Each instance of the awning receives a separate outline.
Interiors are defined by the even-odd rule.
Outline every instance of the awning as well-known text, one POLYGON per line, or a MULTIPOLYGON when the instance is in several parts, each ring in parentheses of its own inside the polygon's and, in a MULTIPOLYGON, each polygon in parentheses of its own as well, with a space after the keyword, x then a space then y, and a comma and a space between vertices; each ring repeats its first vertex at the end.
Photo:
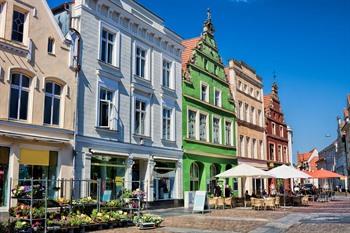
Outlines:
POLYGON ((268 173, 276 178, 284 179, 299 178, 310 178, 310 175, 307 174, 291 166, 283 165, 282 165, 268 171, 268 173))
POLYGON ((303 171, 312 177, 313 178, 325 179, 330 178, 338 178, 345 179, 345 176, 339 174, 328 170, 323 169, 312 171, 303 171))
POLYGON ((246 177, 265 178, 273 178, 273 176, 269 174, 265 171, 257 168, 253 166, 243 163, 232 168, 217 175, 216 176, 216 177, 221 178, 240 177, 246 177))
POLYGON ((40 150, 22 149, 20 151, 20 159, 19 163, 21 164, 30 165, 49 166, 49 157, 50 152, 48 151, 40 150))

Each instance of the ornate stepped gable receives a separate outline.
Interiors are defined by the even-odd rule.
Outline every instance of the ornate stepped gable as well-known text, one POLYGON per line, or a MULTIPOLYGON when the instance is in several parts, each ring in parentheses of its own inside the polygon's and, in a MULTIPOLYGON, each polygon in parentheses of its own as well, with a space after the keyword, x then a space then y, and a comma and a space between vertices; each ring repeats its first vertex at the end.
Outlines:
POLYGON ((208 9, 208 18, 204 23, 203 34, 199 37, 183 41, 182 45, 183 44, 185 48, 182 55, 183 64, 182 68, 183 72, 183 79, 190 82, 191 81, 190 72, 191 69, 195 68, 208 73, 212 77, 220 80, 228 85, 225 74, 224 69, 224 65, 218 51, 217 45, 214 38, 214 27, 211 20, 211 15, 208 9), (210 67, 216 67, 214 72, 210 72, 206 70, 214 70, 212 69, 207 69, 210 67), (207 66, 206 68, 203 59, 207 59, 207 66))

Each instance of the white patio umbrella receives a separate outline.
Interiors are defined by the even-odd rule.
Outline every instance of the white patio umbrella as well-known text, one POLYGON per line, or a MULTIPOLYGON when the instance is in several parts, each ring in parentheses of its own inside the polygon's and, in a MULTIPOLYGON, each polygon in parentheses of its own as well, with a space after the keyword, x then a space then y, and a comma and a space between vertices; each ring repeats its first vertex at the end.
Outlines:
MULTIPOLYGON (((268 171, 267 172, 267 173, 276 178, 279 178, 284 180, 287 179, 301 178, 304 179, 311 178, 311 176, 291 166, 288 166, 283 164, 283 165, 276 167, 268 171)), ((285 191, 284 192, 284 206, 286 206, 286 202, 285 191)))
MULTIPOLYGON (((250 165, 248 164, 242 163, 228 170, 217 175, 215 176, 218 178, 228 178, 237 177, 244 178, 244 191, 245 189, 245 178, 249 177, 260 178, 274 178, 274 176, 270 174, 265 171, 250 165)), ((245 208, 246 206, 246 201, 244 201, 245 203, 245 208)), ((245 196, 244 194, 244 198, 245 200, 245 196)))

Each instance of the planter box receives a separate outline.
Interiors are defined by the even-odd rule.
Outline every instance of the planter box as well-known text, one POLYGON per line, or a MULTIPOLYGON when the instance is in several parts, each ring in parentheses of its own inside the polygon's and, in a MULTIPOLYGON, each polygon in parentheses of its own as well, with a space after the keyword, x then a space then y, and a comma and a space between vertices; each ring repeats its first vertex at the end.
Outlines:
POLYGON ((154 229, 156 228, 155 223, 149 222, 151 223, 139 223, 139 226, 138 226, 140 230, 154 229))

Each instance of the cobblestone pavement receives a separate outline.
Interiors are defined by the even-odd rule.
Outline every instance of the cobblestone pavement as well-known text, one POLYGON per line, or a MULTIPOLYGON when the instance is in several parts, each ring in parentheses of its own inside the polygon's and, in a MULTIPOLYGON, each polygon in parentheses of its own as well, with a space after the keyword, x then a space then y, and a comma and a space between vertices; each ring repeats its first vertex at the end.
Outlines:
MULTIPOLYGON (((239 232, 246 233, 277 233, 284 232, 288 233, 311 232, 329 233, 338 232, 350 232, 350 197, 340 197, 334 201, 323 203, 312 203, 307 207, 301 207, 283 208, 273 211, 255 211, 250 209, 238 208, 222 210, 213 210, 212 212, 204 214, 192 214, 179 209, 174 210, 172 214, 165 214, 169 211, 157 211, 157 214, 165 216, 165 220, 162 224, 161 228, 146 231, 144 232, 157 233, 233 233, 239 232)), ((99 233, 111 233, 113 232, 128 233, 141 232, 135 227, 129 227, 110 230, 99 231, 99 233)))

